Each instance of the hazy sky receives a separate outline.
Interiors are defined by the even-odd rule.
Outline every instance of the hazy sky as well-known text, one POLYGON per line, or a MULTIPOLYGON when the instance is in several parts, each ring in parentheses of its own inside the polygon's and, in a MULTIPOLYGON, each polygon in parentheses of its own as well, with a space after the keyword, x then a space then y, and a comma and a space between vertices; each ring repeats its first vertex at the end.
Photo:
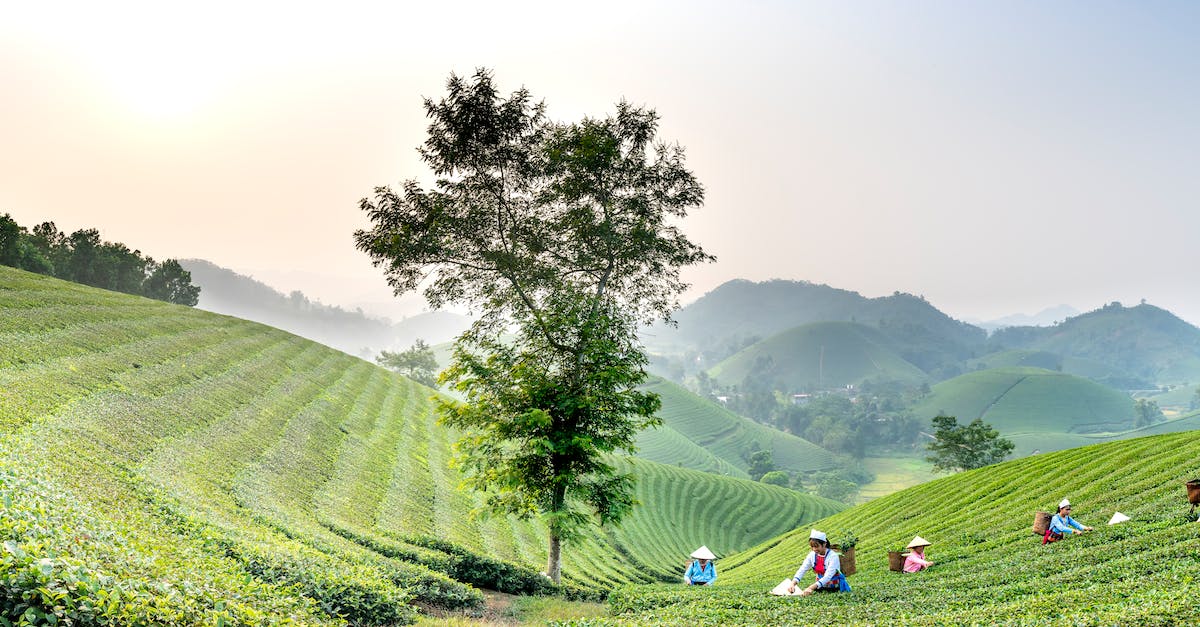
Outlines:
MULTIPOLYGON (((441 97, 448 73, 491 67, 502 90, 527 86, 558 120, 605 115, 621 97, 659 110, 662 137, 683 144, 708 200, 685 224, 688 234, 718 256, 718 263, 686 273, 694 288, 689 300, 732 278, 809 280, 876 296, 902 291, 917 293, 956 318, 993 318, 1065 303, 1085 311, 1117 299, 1131 305, 1143 298, 1200 325, 1200 2, 1136 2, 610 2, 257 3, 253 2, 0 2, 0 208, 25 226, 52 219, 64 231, 89 227, 157 258, 201 258, 343 307, 390 300, 381 274, 353 246, 352 231, 367 224, 356 203, 376 186, 429 177, 414 150, 426 137, 422 96, 441 97)), ((404 310, 421 311, 420 299, 411 299, 404 310)))

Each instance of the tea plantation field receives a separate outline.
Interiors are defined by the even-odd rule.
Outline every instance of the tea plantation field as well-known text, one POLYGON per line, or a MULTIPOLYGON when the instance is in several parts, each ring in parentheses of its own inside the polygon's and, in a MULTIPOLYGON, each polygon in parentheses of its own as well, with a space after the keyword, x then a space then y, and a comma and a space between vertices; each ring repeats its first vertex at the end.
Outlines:
POLYGON ((479 589, 595 597, 617 584, 677 580, 686 554, 701 543, 726 556, 843 509, 835 503, 766 485, 638 460, 640 509, 620 528, 599 530, 564 551, 565 586, 554 591, 537 572, 545 562, 544 529, 528 520, 471 517, 476 498, 455 488, 460 479, 446 465, 455 435, 437 424, 429 397, 435 392, 362 360, 269 327, 184 307, 93 289, 0 266, 0 577, 0 624, 277 624, 386 625, 412 622, 421 608, 473 608, 483 603, 479 589))
POLYGON ((662 402, 661 416, 664 428, 641 432, 638 441, 640 458, 721 474, 747 477, 748 453, 754 450, 771 450, 776 468, 796 472, 829 469, 836 465, 833 453, 800 437, 765 426, 735 413, 716 403, 693 394, 679 385, 661 378, 655 378, 642 387, 659 395, 662 402))
POLYGON ((858 624, 951 625, 981 624, 1048 625, 1195 625, 1200 616, 1200 524, 1189 514, 1183 482, 1200 475, 1200 430, 1107 443, 1034 456, 939 479, 851 508, 813 524, 835 539, 851 531, 860 538, 856 551, 858 573, 850 578, 853 592, 801 598, 773 598, 766 591, 793 573, 807 552, 807 526, 718 562, 721 574, 717 585, 702 590, 660 585, 623 588, 609 596, 612 618, 569 623, 579 625, 732 625, 858 624), (1075 518, 1096 530, 1045 546, 1030 532, 1034 511, 1051 511, 1063 496, 1072 499, 1075 518), (917 534, 933 542, 926 555, 936 564, 923 573, 905 574, 888 571, 886 552, 898 550, 917 534), (1133 520, 1112 527, 1105 524, 1116 510, 1133 520))

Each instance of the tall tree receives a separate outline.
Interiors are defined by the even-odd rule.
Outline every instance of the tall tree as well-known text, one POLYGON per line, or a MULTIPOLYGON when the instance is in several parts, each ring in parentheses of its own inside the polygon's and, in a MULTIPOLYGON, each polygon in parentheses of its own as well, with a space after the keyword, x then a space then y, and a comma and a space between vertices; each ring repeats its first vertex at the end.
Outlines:
POLYGON ((934 454, 926 459, 934 465, 934 471, 949 470, 965 470, 977 468, 1002 461, 1015 447, 1012 441, 1000 437, 999 432, 978 418, 966 425, 958 425, 956 417, 939 415, 932 420, 935 441, 926 446, 934 454))
POLYGON ((438 364, 434 353, 423 339, 417 339, 411 347, 403 351, 397 352, 382 351, 376 360, 380 365, 395 371, 424 385, 431 387, 437 387, 437 376, 438 364))
POLYGON ((488 70, 478 70, 470 79, 451 75, 445 99, 424 101, 431 124, 420 156, 438 179, 429 191, 410 179, 399 193, 383 186, 361 204, 374 226, 355 233, 357 245, 383 267, 396 294, 421 289, 430 306, 465 303, 482 315, 457 342, 453 362, 442 377, 466 395, 466 404, 443 403, 443 421, 468 430, 457 459, 470 484, 486 492, 491 511, 542 516, 549 528, 548 576, 559 581, 562 542, 576 537, 594 515, 602 523, 619 521, 633 505, 633 476, 618 470, 609 454, 631 454, 638 429, 657 424, 658 397, 634 389, 645 378, 646 358, 636 337, 637 324, 669 318, 684 287, 678 269, 713 259, 669 222, 702 203, 703 189, 684 163, 683 148, 656 141, 658 115, 622 101, 613 115, 566 124, 551 123, 525 88, 501 97, 488 70), (513 333, 513 341, 498 342, 500 331, 513 333))

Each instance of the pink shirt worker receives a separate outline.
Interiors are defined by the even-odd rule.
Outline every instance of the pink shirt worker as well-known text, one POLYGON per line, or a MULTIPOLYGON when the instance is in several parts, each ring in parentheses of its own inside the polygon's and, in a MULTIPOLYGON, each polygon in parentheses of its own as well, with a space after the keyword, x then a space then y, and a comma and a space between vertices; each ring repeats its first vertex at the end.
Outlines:
POLYGON ((913 573, 918 572, 932 565, 932 561, 925 559, 924 553, 925 547, 932 544, 917 535, 906 547, 912 552, 906 557, 903 568, 903 572, 913 573))

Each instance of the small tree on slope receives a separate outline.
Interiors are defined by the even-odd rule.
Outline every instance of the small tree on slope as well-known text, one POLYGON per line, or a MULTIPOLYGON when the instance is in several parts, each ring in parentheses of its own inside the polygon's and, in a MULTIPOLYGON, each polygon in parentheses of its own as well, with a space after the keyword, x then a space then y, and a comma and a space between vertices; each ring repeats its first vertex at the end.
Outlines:
POLYGON ((1010 440, 999 437, 999 432, 977 418, 967 425, 958 425, 956 417, 939 415, 932 420, 934 431, 934 441, 926 446, 934 454, 925 459, 934 464, 934 471, 973 469, 999 462, 1012 452, 1015 446, 1010 440))

